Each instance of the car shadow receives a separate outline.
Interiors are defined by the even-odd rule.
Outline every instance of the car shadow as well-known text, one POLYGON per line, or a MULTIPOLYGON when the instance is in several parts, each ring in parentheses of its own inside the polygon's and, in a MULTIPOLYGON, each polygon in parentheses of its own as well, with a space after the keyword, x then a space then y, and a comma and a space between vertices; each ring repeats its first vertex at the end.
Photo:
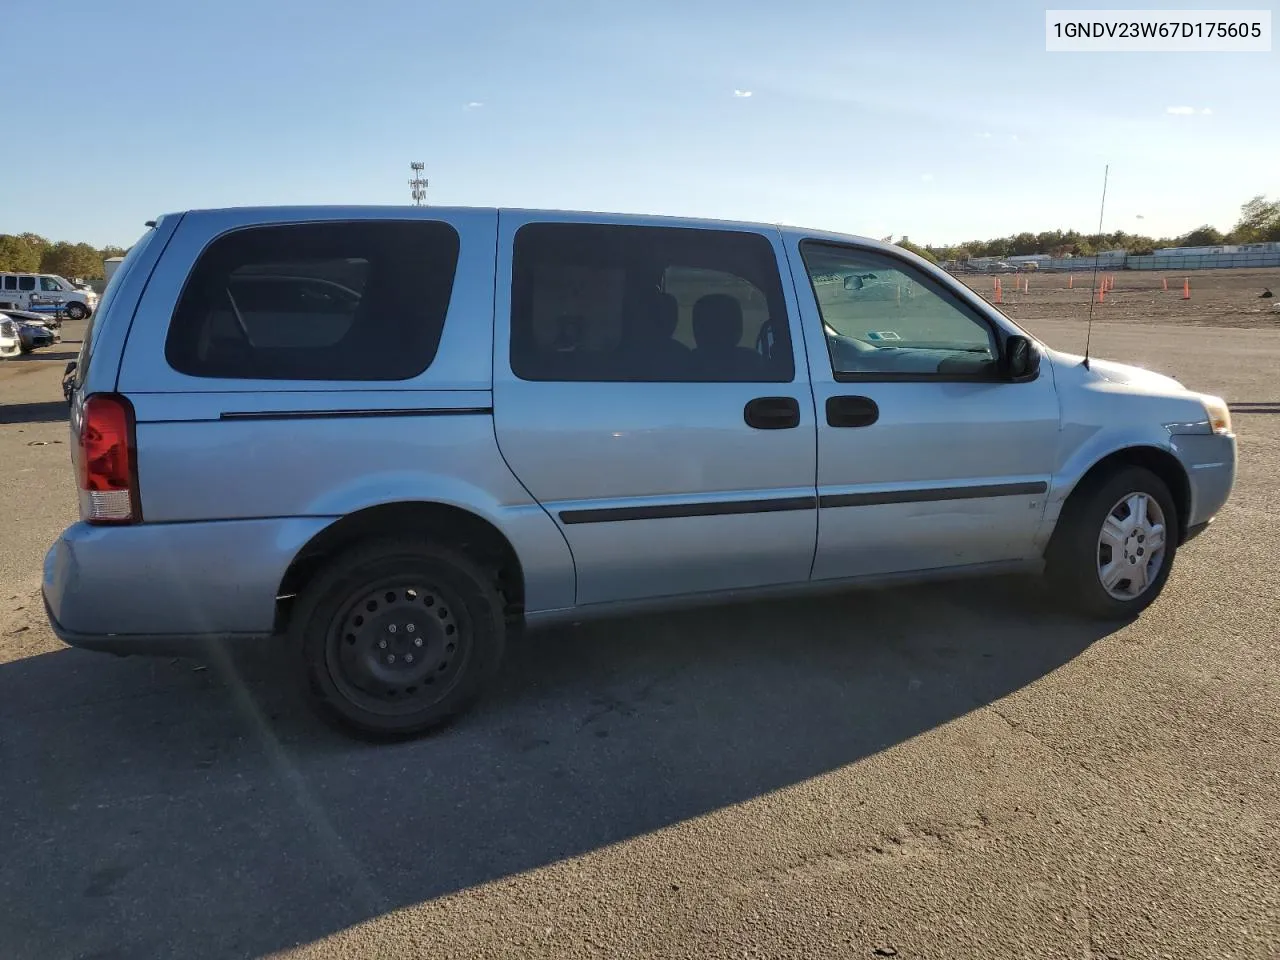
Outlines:
POLYGON ((68 420, 69 410, 67 401, 47 401, 43 402, 0 404, 0 424, 8 425, 30 423, 48 423, 68 420))
POLYGON ((348 739, 313 720, 284 689, 285 650, 262 646, 216 653, 209 663, 60 651, 0 665, 0 755, 5 769, 0 796, 13 830, 0 870, 1 940, 12 958, 91 955, 221 957, 264 954, 318 939, 375 916, 613 844, 836 770, 991 703, 1060 667, 1106 633, 1106 628, 1055 613, 1035 581, 1012 580, 882 591, 655 616, 543 632, 514 641, 496 692, 451 728, 423 740, 376 746, 348 739))
POLYGON ((56 361, 63 362, 76 359, 79 355, 78 350, 59 350, 51 348, 40 348, 29 353, 10 358, 10 362, 18 363, 43 361, 48 362, 56 361))

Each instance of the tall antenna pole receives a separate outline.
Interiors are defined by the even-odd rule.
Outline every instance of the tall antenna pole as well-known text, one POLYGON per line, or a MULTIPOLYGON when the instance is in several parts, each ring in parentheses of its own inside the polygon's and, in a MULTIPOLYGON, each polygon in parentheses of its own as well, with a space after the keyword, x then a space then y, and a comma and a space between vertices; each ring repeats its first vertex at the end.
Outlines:
MULTIPOLYGON (((1091 283, 1091 290, 1083 366, 1088 370, 1091 338, 1091 329, 1094 306, 1096 298, 1096 283, 1100 254, 1100 250, 1095 250, 1095 258, 1091 283)), ((1105 201, 1109 171, 1109 163, 1104 168, 1104 180, 1100 210, 1098 230, 1098 234, 1102 233, 1103 216, 1105 211, 1105 201)))
POLYGON ((408 182, 411 188, 411 195, 416 206, 422 206, 425 199, 428 180, 422 176, 426 165, 422 162, 410 162, 410 166, 413 176, 408 182))

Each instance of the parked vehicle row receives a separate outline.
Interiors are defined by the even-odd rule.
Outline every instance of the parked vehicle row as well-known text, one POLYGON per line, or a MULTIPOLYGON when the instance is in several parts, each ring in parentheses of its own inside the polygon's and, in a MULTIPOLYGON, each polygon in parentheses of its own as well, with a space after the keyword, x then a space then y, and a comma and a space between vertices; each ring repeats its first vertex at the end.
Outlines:
POLYGON ((30 353, 37 349, 51 346, 61 339, 60 332, 61 322, 26 311, 8 310, 0 314, 0 356, 7 357, 30 353))
POLYGON ((1226 403, 1144 369, 1052 351, 953 278, 899 247, 855 237, 767 225, 556 212, 431 208, 271 208, 189 212, 160 218, 114 272, 67 383, 81 518, 47 552, 42 589, 53 631, 67 643, 120 653, 190 651, 225 637, 276 638, 291 645, 297 675, 317 709, 361 733, 407 735, 439 725, 472 704, 498 669, 509 629, 737 597, 1021 570, 1046 570, 1062 599, 1090 616, 1133 617, 1161 593, 1178 548, 1215 518, 1235 482, 1236 447, 1226 403))

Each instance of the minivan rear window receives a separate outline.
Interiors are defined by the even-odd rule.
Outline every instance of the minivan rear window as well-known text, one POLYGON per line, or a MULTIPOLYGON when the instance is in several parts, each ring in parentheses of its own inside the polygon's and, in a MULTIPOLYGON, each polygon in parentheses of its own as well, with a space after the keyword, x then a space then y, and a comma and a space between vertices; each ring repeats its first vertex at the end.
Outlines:
POLYGON ((229 379, 373 381, 410 379, 426 371, 436 354, 449 303, 459 251, 459 236, 452 226, 438 221, 315 222, 247 228, 223 235, 208 246, 194 267, 173 316, 166 342, 166 358, 174 369, 190 376, 229 379))

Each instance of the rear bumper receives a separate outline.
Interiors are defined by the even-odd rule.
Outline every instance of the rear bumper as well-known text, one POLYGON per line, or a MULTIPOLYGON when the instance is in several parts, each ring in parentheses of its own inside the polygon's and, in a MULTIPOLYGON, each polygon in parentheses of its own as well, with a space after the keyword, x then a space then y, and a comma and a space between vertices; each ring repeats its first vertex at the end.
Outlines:
POLYGON ((111 653, 121 656, 137 655, 198 656, 206 653, 213 644, 243 640, 262 640, 270 637, 267 633, 214 635, 170 634, 87 634, 68 630, 60 624, 52 612, 47 595, 44 600, 46 614, 52 631, 61 642, 70 646, 93 651, 111 653))
POLYGON ((42 591, 51 628, 63 642, 83 648, 116 652, 197 652, 202 640, 270 635, 274 626, 277 587, 300 548, 331 521, 322 517, 105 527, 78 523, 68 528, 51 547, 44 560, 42 591))

